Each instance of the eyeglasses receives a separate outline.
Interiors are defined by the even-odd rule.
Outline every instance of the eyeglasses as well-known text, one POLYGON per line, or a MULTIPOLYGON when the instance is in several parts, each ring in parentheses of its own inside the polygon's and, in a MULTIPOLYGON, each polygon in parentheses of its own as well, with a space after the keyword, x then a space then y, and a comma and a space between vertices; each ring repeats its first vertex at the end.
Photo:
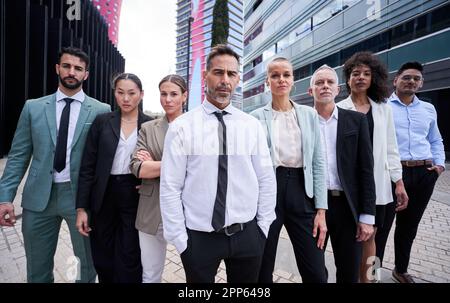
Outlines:
POLYGON ((406 75, 401 77, 401 80, 406 81, 414 80, 415 82, 419 82, 423 80, 423 77, 419 76, 414 76, 406 75))

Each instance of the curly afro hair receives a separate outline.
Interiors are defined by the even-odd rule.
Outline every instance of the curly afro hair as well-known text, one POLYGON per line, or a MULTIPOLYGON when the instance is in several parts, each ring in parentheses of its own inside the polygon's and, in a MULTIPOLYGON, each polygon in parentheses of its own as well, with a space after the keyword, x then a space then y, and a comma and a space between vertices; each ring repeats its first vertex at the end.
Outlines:
POLYGON ((354 68, 358 66, 364 65, 368 66, 371 70, 372 75, 371 84, 367 92, 368 97, 374 101, 378 103, 384 102, 387 97, 389 97, 388 80, 388 73, 387 69, 381 60, 377 56, 370 52, 357 52, 346 61, 343 68, 344 76, 346 80, 346 86, 349 93, 351 92, 350 86, 348 84, 351 74, 354 68))

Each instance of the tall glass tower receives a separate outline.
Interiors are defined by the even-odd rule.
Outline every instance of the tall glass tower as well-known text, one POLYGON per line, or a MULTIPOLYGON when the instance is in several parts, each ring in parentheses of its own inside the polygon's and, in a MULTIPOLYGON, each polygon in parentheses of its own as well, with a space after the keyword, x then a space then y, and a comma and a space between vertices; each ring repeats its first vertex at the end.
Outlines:
MULTIPOLYGON (((177 3, 177 40, 176 63, 176 72, 189 81, 189 110, 201 104, 204 98, 204 81, 202 73, 206 67, 206 58, 209 53, 211 48, 211 44, 213 16, 212 17, 215 0, 179 0, 177 3)), ((229 32, 228 43, 242 58, 243 54, 243 0, 228 0, 229 18, 229 32)), ((242 109, 242 85, 239 85, 233 98, 233 104, 237 107, 242 109)))

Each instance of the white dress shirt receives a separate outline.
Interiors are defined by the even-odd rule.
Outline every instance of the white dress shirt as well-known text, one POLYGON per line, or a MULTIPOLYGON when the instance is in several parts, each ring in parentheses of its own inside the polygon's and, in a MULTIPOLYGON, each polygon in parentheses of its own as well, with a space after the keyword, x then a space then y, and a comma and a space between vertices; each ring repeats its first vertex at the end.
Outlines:
POLYGON ((274 153, 273 158, 275 167, 281 166, 295 168, 303 167, 302 145, 301 134, 301 130, 298 124, 294 106, 290 111, 282 112, 272 110, 273 120, 272 129, 273 127, 273 141, 274 153))
POLYGON ((66 96, 59 88, 56 93, 56 115, 57 135, 58 135, 61 116, 66 103, 63 99, 66 98, 70 98, 74 100, 70 106, 70 114, 69 121, 67 142, 66 161, 66 165, 64 169, 58 173, 55 169, 53 172, 53 179, 54 183, 62 183, 71 181, 70 172, 70 167, 71 147, 75 130, 81 107, 81 105, 84 101, 85 97, 85 93, 81 90, 76 94, 71 97, 66 96))
MULTIPOLYGON (((319 115, 319 119, 321 131, 321 137, 323 149, 326 154, 325 157, 327 165, 327 186, 328 190, 336 190, 343 191, 343 189, 339 177, 337 168, 336 147, 337 136, 338 116, 338 111, 337 106, 335 106, 332 114, 328 120, 326 120, 319 115)), ((375 223, 375 216, 366 214, 360 214, 359 221, 363 223, 374 225, 375 223)))
POLYGON ((137 128, 126 138, 121 128, 120 132, 120 137, 117 148, 115 154, 111 170, 111 175, 116 175, 131 174, 130 165, 131 157, 133 153, 137 143, 137 128))
MULTIPOLYGON (((179 253, 183 252, 187 246, 187 235, 186 228, 198 231, 210 232, 214 230, 211 223, 217 188, 219 143, 218 136, 219 121, 213 113, 220 110, 206 100, 202 105, 181 116, 171 123, 165 139, 161 170, 160 195, 160 203, 165 237, 167 241, 174 244, 179 253)), ((250 221, 256 217, 257 223, 266 236, 270 225, 275 218, 276 190, 276 181, 266 137, 263 129, 259 121, 253 117, 229 105, 223 110, 229 114, 222 116, 226 125, 227 139, 228 169, 228 180, 225 217, 225 226, 237 223, 244 223, 250 221)))

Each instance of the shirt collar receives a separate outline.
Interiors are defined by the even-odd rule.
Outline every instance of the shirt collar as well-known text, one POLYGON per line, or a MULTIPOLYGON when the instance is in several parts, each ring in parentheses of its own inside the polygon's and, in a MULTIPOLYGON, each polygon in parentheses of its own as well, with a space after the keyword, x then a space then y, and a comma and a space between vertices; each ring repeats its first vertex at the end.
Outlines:
MULTIPOLYGON (((404 104, 396 94, 394 91, 390 97, 389 96, 389 101, 394 102, 396 102, 400 104, 401 105, 406 106, 408 105, 404 104)), ((415 94, 413 100, 413 101, 410 106, 417 105, 420 101, 420 100, 415 94)))
POLYGON ((58 87, 58 89, 56 93, 56 100, 57 102, 61 101, 66 98, 70 98, 78 101, 81 103, 83 103, 85 99, 86 96, 83 90, 82 89, 77 93, 74 95, 70 97, 66 96, 58 87))
POLYGON ((229 114, 232 114, 234 110, 234 108, 231 104, 231 101, 229 105, 222 110, 218 108, 210 102, 205 98, 203 103, 202 104, 203 108, 207 114, 212 114, 219 111, 220 112, 225 111, 229 114))
POLYGON ((335 104, 334 107, 334 108, 332 113, 329 119, 327 120, 326 120, 321 116, 319 114, 319 120, 326 122, 330 121, 333 117, 336 120, 338 120, 338 108, 335 104))

